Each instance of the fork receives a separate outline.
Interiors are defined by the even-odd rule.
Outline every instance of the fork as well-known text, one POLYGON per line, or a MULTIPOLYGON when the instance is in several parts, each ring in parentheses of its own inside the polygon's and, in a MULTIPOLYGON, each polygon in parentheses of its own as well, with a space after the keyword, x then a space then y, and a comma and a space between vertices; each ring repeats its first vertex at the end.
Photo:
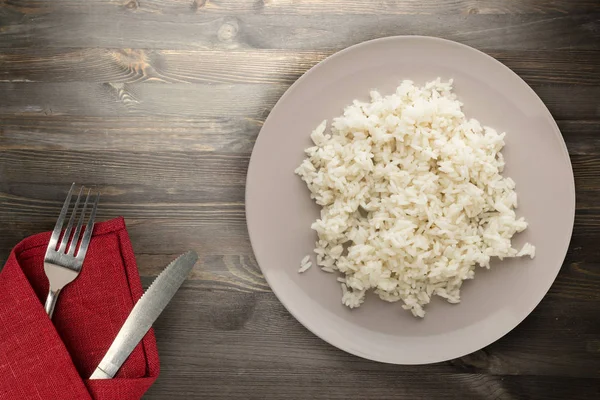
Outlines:
POLYGON ((49 293, 45 305, 45 310, 51 319, 52 317, 58 297, 62 289, 77 277, 81 269, 91 238, 100 194, 95 196, 83 236, 80 240, 86 210, 90 201, 91 189, 89 189, 74 232, 70 241, 72 230, 78 211, 84 187, 81 187, 66 228, 59 245, 62 228, 69 209, 75 184, 73 183, 68 193, 50 239, 44 260, 44 269, 50 284, 49 293))

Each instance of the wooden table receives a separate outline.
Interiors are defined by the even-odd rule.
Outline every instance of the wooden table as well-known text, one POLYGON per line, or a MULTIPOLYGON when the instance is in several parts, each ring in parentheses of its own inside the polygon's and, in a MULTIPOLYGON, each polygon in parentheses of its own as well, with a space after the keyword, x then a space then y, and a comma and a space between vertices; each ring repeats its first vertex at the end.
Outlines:
POLYGON ((201 263, 155 326, 162 363, 162 374, 145 399, 590 399, 600 395, 600 6, 599 0, 407 0, 403 1, 365 0, 142 0, 32 1, 2 0, 0 8, 0 263, 20 239, 51 227, 71 181, 102 186, 100 220, 122 215, 126 218, 145 286, 173 256, 191 247, 201 253, 201 263), (569 148, 577 184, 577 217, 570 249, 557 281, 535 311, 510 334, 479 352, 448 362, 425 366, 395 366, 366 361, 333 348, 302 327, 276 299, 260 273, 248 239, 244 214, 244 187, 247 166, 255 138, 271 108, 288 87, 309 68, 341 48, 373 38, 408 34, 431 35, 458 41, 487 52, 513 69, 534 88, 556 118, 569 148))

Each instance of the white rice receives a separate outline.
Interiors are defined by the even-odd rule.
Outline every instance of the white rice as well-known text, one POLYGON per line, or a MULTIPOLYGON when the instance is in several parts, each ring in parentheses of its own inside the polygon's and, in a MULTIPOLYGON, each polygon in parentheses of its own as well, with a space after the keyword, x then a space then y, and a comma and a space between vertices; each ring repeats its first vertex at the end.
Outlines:
POLYGON ((463 280, 473 278, 476 265, 489 269, 491 257, 535 256, 535 247, 527 243, 519 252, 511 246, 512 235, 527 229, 525 219, 516 217, 517 198, 514 181, 501 175, 504 165, 502 153, 504 133, 499 134, 492 128, 482 127, 478 121, 466 118, 452 89, 452 80, 444 84, 439 78, 420 87, 404 80, 394 94, 384 97, 375 91, 371 91, 371 101, 367 103, 356 101, 344 110, 344 115, 334 119, 328 132, 325 120, 310 134, 315 146, 306 149, 307 157, 296 171, 306 183, 314 200, 322 207, 321 217, 311 225, 318 235, 315 251, 318 265, 326 272, 338 271, 345 275, 342 282, 342 302, 351 308, 360 306, 368 290, 373 290, 381 299, 392 302, 403 300, 403 308, 422 318, 425 313, 423 308, 435 294, 454 304, 460 302, 460 288, 463 280))
POLYGON ((302 273, 306 271, 312 266, 312 262, 310 260, 310 255, 306 255, 301 261, 299 270, 297 271, 300 273, 302 273))

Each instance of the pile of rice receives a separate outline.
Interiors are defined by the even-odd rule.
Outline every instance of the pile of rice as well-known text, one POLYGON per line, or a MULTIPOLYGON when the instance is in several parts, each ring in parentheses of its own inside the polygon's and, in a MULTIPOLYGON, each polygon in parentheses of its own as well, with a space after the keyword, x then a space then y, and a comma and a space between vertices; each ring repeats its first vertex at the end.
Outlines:
MULTIPOLYGON (((355 100, 340 117, 334 119, 328 131, 324 120, 310 135, 315 145, 305 150, 307 157, 295 172, 306 182, 314 200, 322 207, 321 217, 311 225, 318 235, 316 246, 317 264, 326 272, 341 271, 342 303, 351 308, 361 306, 367 290, 373 290, 381 299, 392 302, 403 300, 403 308, 420 317, 425 315, 424 307, 435 294, 454 304, 460 302, 460 288, 464 280, 473 278, 476 265, 489 269, 491 257, 535 256, 535 248, 528 243, 519 251, 511 246, 511 236, 528 228, 525 219, 516 217, 517 198, 514 180, 501 175, 505 164, 501 152, 505 134, 466 118, 452 89, 452 80, 442 83, 439 78, 420 87, 407 80, 402 82, 394 94, 384 97, 374 90, 370 93, 371 101, 367 103, 355 100)), ((310 267, 306 258, 301 265, 301 273, 310 267)))

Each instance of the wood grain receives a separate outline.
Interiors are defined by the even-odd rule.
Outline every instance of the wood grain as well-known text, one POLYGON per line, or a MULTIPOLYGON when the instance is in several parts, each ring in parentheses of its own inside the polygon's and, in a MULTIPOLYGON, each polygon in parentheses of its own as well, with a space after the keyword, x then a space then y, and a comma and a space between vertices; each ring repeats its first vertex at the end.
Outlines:
MULTIPOLYGON (((82 151, 126 151, 133 152, 174 151, 214 152, 250 155, 256 137, 264 121, 252 119, 248 117, 206 117, 174 118, 150 116, 142 117, 92 117, 88 116, 61 118, 55 116, 35 115, 18 116, 8 115, 0 119, 0 150, 14 149, 82 151)), ((596 125, 589 124, 583 127, 575 126, 571 130, 577 130, 574 135, 592 135, 596 125)))
POLYGON ((102 0, 78 1, 0 0, 0 264, 18 241, 34 233, 51 229, 71 181, 99 185, 103 193, 99 220, 124 215, 145 287, 167 262, 186 249, 194 248, 202 259, 155 326, 161 357, 161 376, 144 399, 438 399, 600 399, 600 202, 600 2, 596 0, 303 0, 102 0), (244 188, 248 161, 259 130, 276 101, 299 76, 332 53, 365 40, 401 34, 433 35, 469 44, 497 58, 520 75, 544 101, 559 124, 573 164, 577 193, 576 220, 571 244, 560 273, 545 298, 525 321, 498 342, 460 359, 426 366, 395 366, 367 361, 337 350, 303 328, 278 301, 262 275, 249 242, 244 209, 244 188))
MULTIPOLYGON (((169 84, 162 85, 138 83, 126 84, 76 82, 66 83, 24 83, 0 83, 0 117, 4 115, 89 116, 97 117, 148 116, 158 116, 183 118, 224 116, 231 117, 248 117, 252 119, 264 119, 289 85, 281 84, 225 84, 221 85, 199 84, 169 84), (204 101, 198 102, 198 96, 202 96, 204 101)), ((596 100, 600 97, 600 85, 586 86, 576 86, 559 84, 532 86, 556 119, 600 119, 600 108, 596 100)))
MULTIPOLYGON (((0 58, 0 82, 87 82, 136 83, 140 82, 193 83, 278 83, 290 85, 307 70, 330 55, 333 51, 321 51, 257 50, 250 52, 243 50, 175 50, 115 49, 46 49, 42 50, 20 49, 6 51, 0 58)), ((515 71, 530 84, 557 84, 596 85, 600 77, 600 57, 597 52, 585 50, 551 51, 545 50, 525 51, 492 51, 488 53, 515 71)))
MULTIPOLYGON (((127 116, 119 117, 105 117, 71 116, 64 118, 42 115, 5 115, 0 120, 0 150, 40 150, 85 151, 127 151, 133 153, 139 152, 182 151, 232 153, 250 155, 256 138, 264 120, 245 117, 235 118, 176 118, 150 116, 146 117, 127 116)), ((600 148, 600 120, 557 120, 558 124, 571 155, 597 155, 600 148)))
MULTIPOLYGON (((240 117, 265 118, 272 107, 288 87, 284 85, 256 85, 250 84, 228 85, 204 85, 172 84, 168 85, 95 83, 81 82, 72 83, 0 83, 0 91, 5 95, 0 98, 0 114, 49 115, 64 115, 110 117, 127 115, 150 116, 199 117, 213 117, 217 115, 240 117), (197 101, 200 94, 205 101, 197 101)), ((600 88, 582 88, 582 96, 594 96, 597 89, 600 93, 600 88)), ((582 113, 596 112, 589 105, 582 113)))
POLYGON ((32 0, 17 1, 13 0, 4 0, 5 5, 29 15, 59 11, 73 13, 114 13, 118 12, 168 14, 196 14, 200 13, 213 14, 251 13, 273 15, 306 14, 372 15, 407 14, 413 15, 434 14, 549 14, 584 13, 597 12, 600 8, 595 0, 554 0, 550 2, 543 0, 450 0, 441 2, 436 0, 404 1, 368 0, 306 0, 302 1, 290 0, 151 0, 147 1, 127 0, 91 0, 84 3, 66 0, 47 2, 32 0))
MULTIPOLYGON (((47 152, 29 149, 0 151, 0 156, 3 161, 1 172, 12 177, 17 182, 26 182, 30 184, 44 184, 49 180, 58 185, 68 185, 76 175, 83 184, 95 182, 99 187, 110 186, 111 182, 117 181, 126 188, 120 192, 127 195, 135 195, 135 190, 129 188, 139 187, 148 190, 154 187, 153 201, 160 200, 161 192, 181 202, 194 196, 210 202, 223 201, 230 202, 243 201, 242 193, 245 182, 249 155, 243 154, 237 155, 208 152, 163 152, 151 153, 107 152, 100 154, 82 151, 76 153, 60 151, 47 152), (223 196, 228 188, 241 195, 225 198, 211 195, 210 190, 219 190, 218 196, 223 196), (44 164, 38 163, 43 158, 44 164)), ((596 155, 573 155, 571 159, 578 189, 600 190, 600 158, 596 155)), ((582 206, 592 206, 596 202, 584 203, 585 197, 578 204, 582 206)), ((107 195, 111 196, 111 191, 107 189, 107 195)))
POLYGON ((61 13, 40 14, 34 17, 5 8, 0 17, 1 27, 0 48, 19 48, 36 46, 48 48, 73 47, 91 47, 122 48, 126 40, 127 48, 178 49, 271 49, 304 50, 337 50, 366 40, 395 35, 422 35, 443 37, 486 50, 551 50, 555 49, 578 50, 596 50, 600 48, 599 14, 571 14, 552 16, 524 14, 486 15, 424 15, 416 18, 412 15, 360 15, 350 19, 347 15, 266 15, 242 12, 232 15, 219 16, 207 14, 179 15, 120 13, 108 16, 100 13, 83 13, 74 15, 61 13))

